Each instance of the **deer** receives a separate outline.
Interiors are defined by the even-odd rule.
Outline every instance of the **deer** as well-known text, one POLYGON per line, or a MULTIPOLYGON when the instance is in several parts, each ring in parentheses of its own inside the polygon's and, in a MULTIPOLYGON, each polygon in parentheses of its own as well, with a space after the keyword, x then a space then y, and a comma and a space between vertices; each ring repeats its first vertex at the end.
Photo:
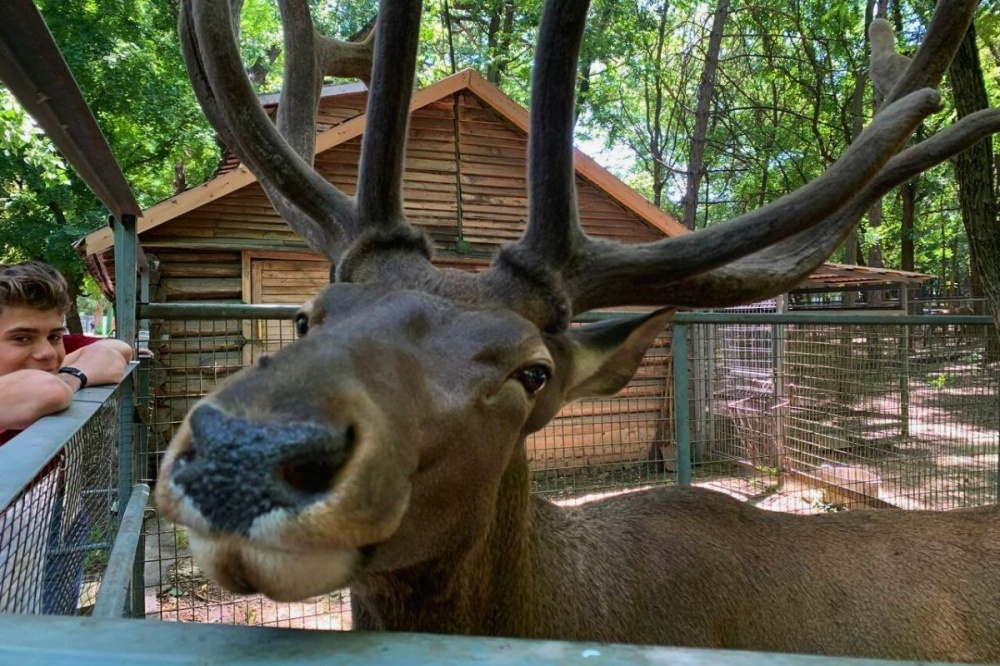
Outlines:
POLYGON ((614 394, 630 380, 646 350, 680 307, 720 307, 755 301, 787 291, 828 258, 877 197, 1000 129, 997 109, 969 116, 921 143, 905 146, 914 129, 939 107, 938 84, 973 16, 974 0, 940 0, 924 42, 870 124, 821 177, 755 211, 678 237, 632 246, 588 237, 579 226, 573 166, 574 80, 589 4, 584 0, 547 0, 541 17, 531 84, 527 224, 521 239, 500 249, 488 269, 477 274, 434 267, 428 238, 405 219, 402 193, 408 105, 415 78, 421 0, 381 0, 372 46, 336 43, 315 33, 305 0, 281 2, 286 54, 284 88, 275 123, 265 115, 246 78, 237 45, 238 16, 219 0, 183 0, 180 29, 188 73, 208 119, 260 181, 285 221, 334 266, 330 283, 294 315, 297 340, 230 378, 191 408, 164 455, 154 494, 161 514, 187 528, 194 560, 215 582, 236 593, 259 593, 286 602, 350 587, 355 629, 588 641, 925 660, 1000 661, 1000 507, 948 511, 855 511, 813 516, 767 512, 711 490, 665 485, 565 508, 531 493, 525 440, 573 399, 614 394), (318 84, 335 66, 336 50, 371 52, 370 88, 356 192, 348 196, 312 169, 318 84), (596 323, 570 325, 582 312, 642 305, 643 313, 596 323))

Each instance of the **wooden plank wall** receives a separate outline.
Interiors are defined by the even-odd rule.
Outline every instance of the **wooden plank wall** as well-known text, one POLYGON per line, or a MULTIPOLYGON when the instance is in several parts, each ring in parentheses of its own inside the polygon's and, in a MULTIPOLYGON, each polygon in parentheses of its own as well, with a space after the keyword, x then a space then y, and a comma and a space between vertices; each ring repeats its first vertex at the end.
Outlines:
MULTIPOLYGON (((527 215, 526 135, 466 90, 458 95, 460 160, 455 161, 454 98, 447 98, 412 113, 403 193, 409 220, 426 230, 443 256, 439 264, 478 271, 487 265, 486 255, 521 235, 527 215), (459 227, 457 185, 460 176, 463 235, 475 254, 467 258, 454 256, 459 227)), ((140 235, 142 246, 160 262, 152 300, 159 302, 187 301, 301 303, 327 283, 328 263, 320 257, 301 262, 304 245, 278 216, 256 182, 140 235), (295 262, 273 255, 247 262, 243 252, 265 249, 296 251, 295 262)), ((152 327, 150 346, 156 354, 156 368, 150 384, 154 399, 152 451, 161 451, 188 409, 218 382, 264 351, 272 351, 294 338, 289 322, 158 322, 152 327)), ((529 439, 529 455, 535 469, 643 460, 650 443, 664 437, 665 385, 669 360, 662 345, 651 352, 632 384, 614 400, 585 401, 569 406, 549 426, 529 439)), ((582 224, 590 235, 628 242, 659 240, 662 236, 585 179, 577 179, 582 224)), ((356 137, 317 156, 316 169, 345 193, 354 194, 361 139, 356 137)), ((364 95, 352 95, 323 101, 321 130, 362 112, 364 95)))
MULTIPOLYGON (((461 160, 455 160, 454 103, 450 98, 429 105, 414 112, 411 117, 404 188, 405 211, 412 222, 428 231, 440 251, 455 252, 458 232, 458 201, 456 180, 460 171, 464 236, 474 252, 490 255, 502 244, 517 239, 523 231, 527 213, 526 151, 527 139, 523 133, 467 91, 459 95, 461 160)), ((185 243, 217 244, 302 248, 302 243, 272 209, 260 186, 254 183, 144 233, 140 239, 145 247, 178 246, 185 243)), ((577 178, 581 222, 589 235, 629 242, 661 240, 662 235, 583 178, 577 178)), ((361 138, 355 138, 317 155, 316 167, 328 180, 349 195, 355 192, 361 138)), ((357 110, 353 106, 342 113, 345 119, 357 110)), ((335 110, 326 110, 332 119, 335 110)))

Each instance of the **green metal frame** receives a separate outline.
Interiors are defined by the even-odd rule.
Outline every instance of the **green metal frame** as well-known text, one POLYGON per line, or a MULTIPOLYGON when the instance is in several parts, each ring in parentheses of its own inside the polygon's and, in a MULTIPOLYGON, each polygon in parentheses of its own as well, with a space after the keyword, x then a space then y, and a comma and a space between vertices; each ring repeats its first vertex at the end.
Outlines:
POLYGON ((33 666, 60 664, 104 666, 144 664, 238 664, 242 666, 272 664, 336 664, 340 666, 455 666, 475 663, 490 666, 508 665, 577 664, 600 666, 630 666, 642 664, 683 664, 687 666, 829 666, 836 663, 851 666, 876 666, 895 662, 781 654, 568 642, 399 633, 342 632, 226 626, 203 624, 44 616, 0 615, 0 663, 33 666))

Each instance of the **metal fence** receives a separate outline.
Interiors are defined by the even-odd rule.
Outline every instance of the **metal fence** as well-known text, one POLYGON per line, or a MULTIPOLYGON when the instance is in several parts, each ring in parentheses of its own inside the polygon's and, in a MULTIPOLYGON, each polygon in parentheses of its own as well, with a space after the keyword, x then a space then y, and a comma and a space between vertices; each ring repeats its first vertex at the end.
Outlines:
MULTIPOLYGON (((681 482, 704 485, 778 511, 815 512, 866 507, 948 508, 996 501, 998 416, 995 367, 987 352, 991 320, 980 317, 886 317, 807 314, 782 315, 745 313, 681 313, 650 349, 634 380, 614 398, 574 402, 527 442, 535 491, 561 503, 578 503, 599 494, 643 486, 681 482)), ((274 351, 295 338, 290 318, 297 308, 282 306, 147 306, 154 364, 139 377, 139 400, 147 435, 140 438, 142 481, 153 482, 162 451, 192 405, 221 381, 266 352, 274 351)), ((156 517, 146 521, 143 609, 147 617, 169 620, 325 629, 350 629, 349 597, 346 590, 301 603, 276 603, 258 595, 232 595, 211 584, 192 562, 185 531, 156 517)))
POLYGON ((691 368, 691 392, 686 406, 677 403, 684 420, 677 435, 691 451, 693 481, 736 495, 767 508, 804 513, 866 507, 946 509, 997 502, 999 433, 1000 429, 997 388, 998 353, 994 348, 995 329, 991 319, 983 317, 916 317, 851 315, 745 315, 692 313, 677 316, 675 335, 689 342, 675 350, 691 368))
MULTIPOLYGON (((122 482, 132 481, 119 473, 119 456, 124 442, 121 409, 129 380, 117 387, 87 389, 78 393, 70 408, 60 414, 42 419, 0 448, 0 580, 0 612, 38 614, 89 614, 97 600, 118 528, 122 482)), ((125 458, 131 458, 131 451, 124 451, 125 458)))

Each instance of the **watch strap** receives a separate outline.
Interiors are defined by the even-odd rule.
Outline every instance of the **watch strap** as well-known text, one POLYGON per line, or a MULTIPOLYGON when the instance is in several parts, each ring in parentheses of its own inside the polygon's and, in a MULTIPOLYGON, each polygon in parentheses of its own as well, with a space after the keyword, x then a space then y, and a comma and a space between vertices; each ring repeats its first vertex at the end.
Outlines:
POLYGON ((86 387, 88 383, 88 379, 85 373, 76 367, 68 366, 59 369, 58 374, 69 374, 80 380, 80 390, 86 387))

